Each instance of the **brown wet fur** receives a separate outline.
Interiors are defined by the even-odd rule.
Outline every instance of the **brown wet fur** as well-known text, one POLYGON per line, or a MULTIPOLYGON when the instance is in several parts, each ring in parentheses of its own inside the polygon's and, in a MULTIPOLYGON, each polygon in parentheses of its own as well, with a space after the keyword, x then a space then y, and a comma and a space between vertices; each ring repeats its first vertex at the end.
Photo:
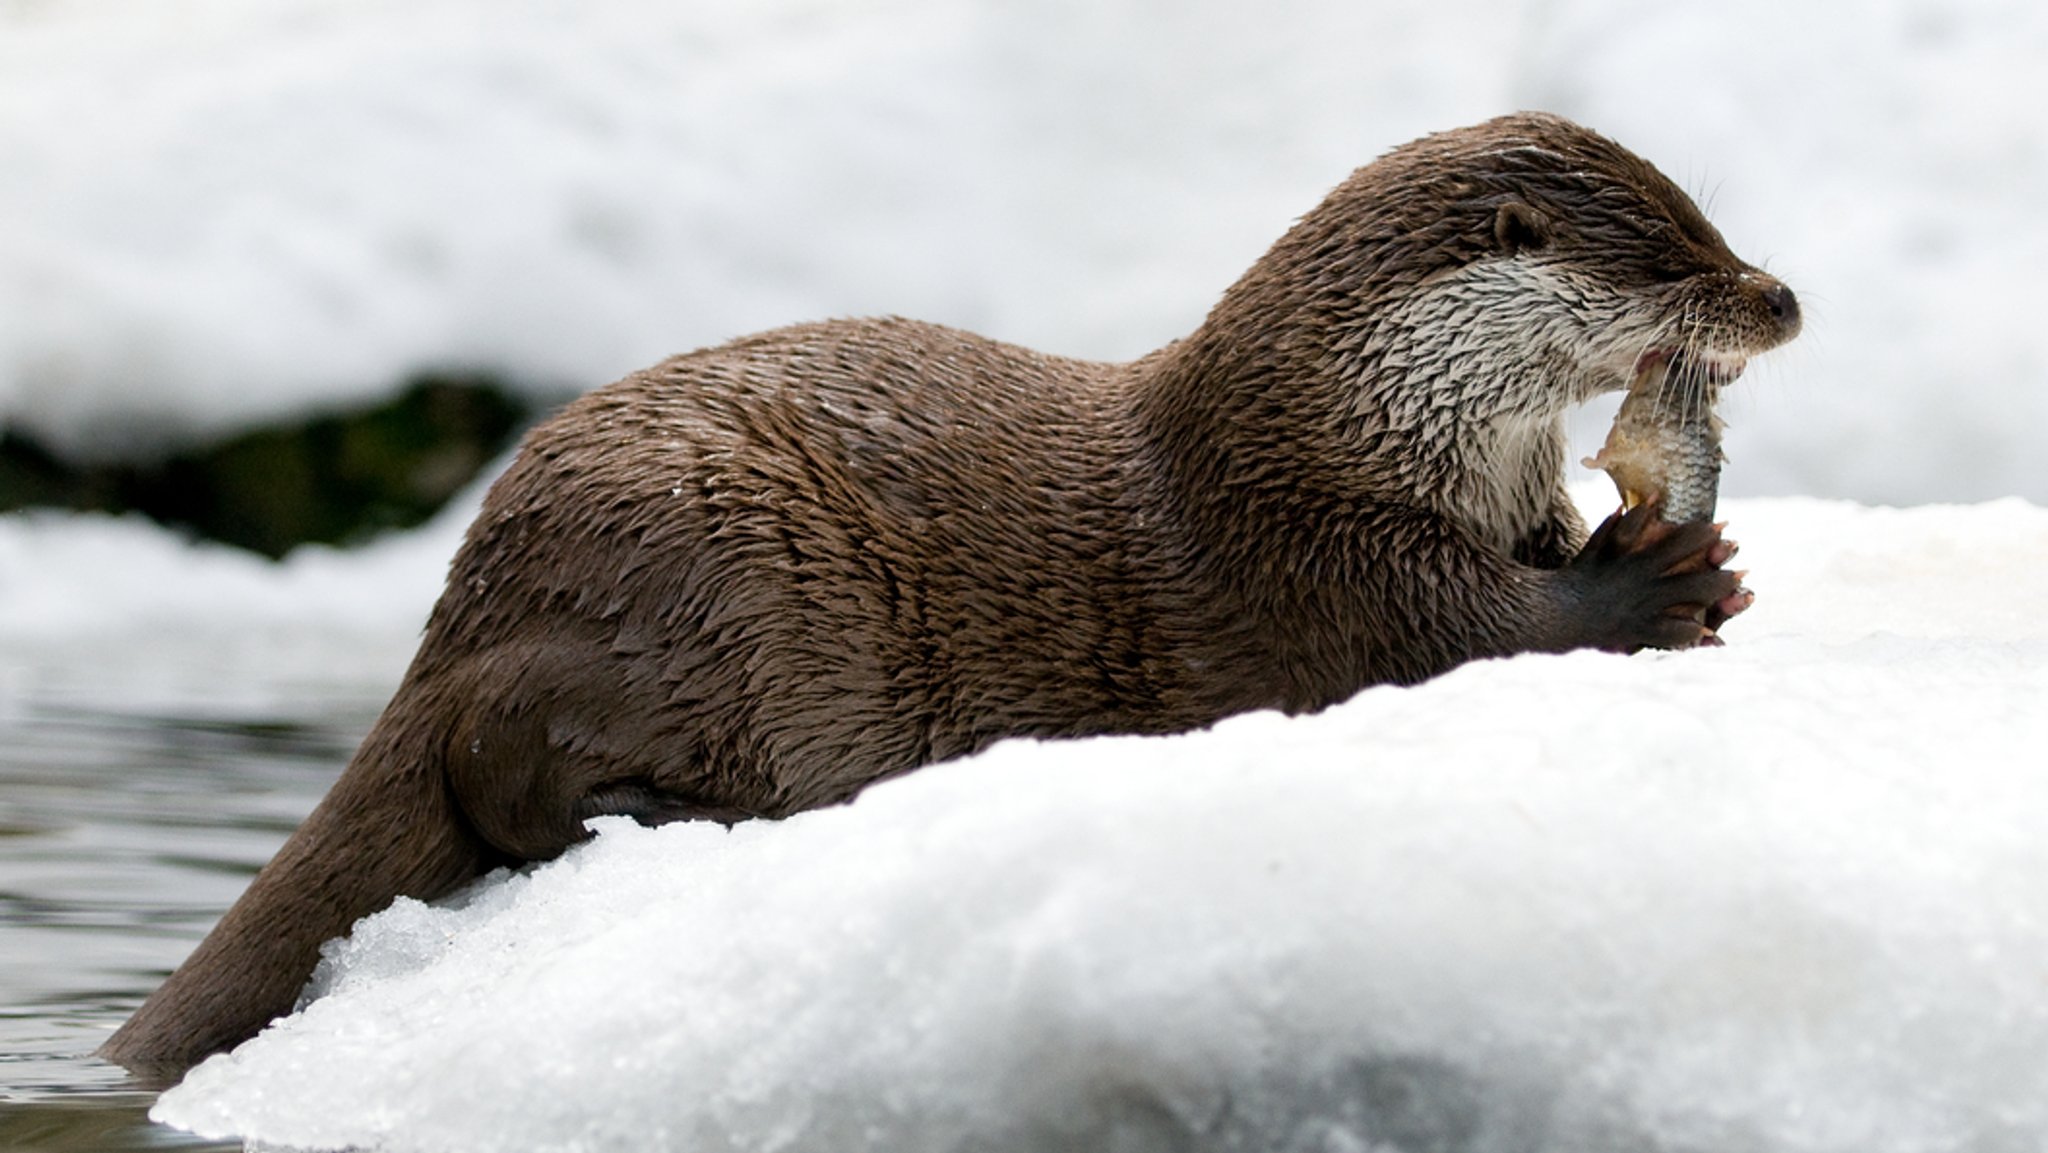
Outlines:
POLYGON ((439 897, 495 865, 548 858, 581 838, 587 817, 620 812, 645 821, 774 817, 847 800, 872 782, 1013 737, 1176 732, 1249 709, 1317 710, 1375 683, 1419 681, 1476 657, 1579 648, 1687 647, 1708 638, 1740 596, 1715 525, 1664 526, 1644 506, 1588 535, 1563 490, 1563 411, 1624 381, 1631 348, 1595 346, 1617 333, 1759 352, 1797 331, 1789 293, 1735 258, 1682 192, 1622 148, 1556 117, 1522 115, 1427 138, 1363 167, 1259 260, 1192 336, 1127 365, 1065 359, 906 319, 840 321, 781 329, 679 357, 590 394, 533 432, 471 526, 405 681, 336 786, 197 951, 103 1048, 105 1056, 160 1078, 245 1038, 291 1007, 324 942, 399 895, 439 897))

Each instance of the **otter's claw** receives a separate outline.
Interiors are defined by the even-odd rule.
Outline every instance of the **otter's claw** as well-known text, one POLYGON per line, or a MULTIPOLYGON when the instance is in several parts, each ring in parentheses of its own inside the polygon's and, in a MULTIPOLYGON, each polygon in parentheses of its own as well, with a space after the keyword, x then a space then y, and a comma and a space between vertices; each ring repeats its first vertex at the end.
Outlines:
POLYGON ((1585 548, 1563 570, 1569 582, 1577 587, 1584 645, 1626 652, 1646 648, 1680 648, 1720 644, 1719 630, 1726 621, 1749 607, 1754 597, 1742 584, 1745 573, 1720 567, 1737 550, 1720 536, 1721 526, 1700 520, 1675 524, 1661 518, 1660 502, 1651 501, 1612 515, 1591 535, 1585 548))

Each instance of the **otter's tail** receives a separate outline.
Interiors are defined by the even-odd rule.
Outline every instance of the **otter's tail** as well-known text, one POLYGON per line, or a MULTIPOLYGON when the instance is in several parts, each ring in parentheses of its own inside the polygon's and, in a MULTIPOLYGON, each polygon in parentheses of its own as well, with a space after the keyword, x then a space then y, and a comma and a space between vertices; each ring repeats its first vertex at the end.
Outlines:
POLYGON ((412 724, 404 691, 387 709, 336 784, 198 948, 101 1048, 98 1055, 127 1067, 145 1080, 168 1082, 207 1056, 234 1046, 291 1009, 319 959, 319 946, 402 894, 432 900, 501 862, 461 817, 449 791, 433 727, 412 724))

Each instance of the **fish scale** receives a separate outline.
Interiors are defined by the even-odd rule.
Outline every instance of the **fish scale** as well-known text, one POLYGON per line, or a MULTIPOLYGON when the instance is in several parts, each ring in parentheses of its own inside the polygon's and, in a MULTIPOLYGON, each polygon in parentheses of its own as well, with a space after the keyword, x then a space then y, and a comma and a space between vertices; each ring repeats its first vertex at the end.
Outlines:
POLYGON ((1713 411, 1719 389, 1709 373, 1677 358, 1656 358, 1639 371, 1623 401, 1602 449, 1583 463, 1607 471, 1616 484, 1625 508, 1662 499, 1661 518, 1674 524, 1711 520, 1716 509, 1719 475, 1724 456, 1721 449, 1722 423, 1713 411))

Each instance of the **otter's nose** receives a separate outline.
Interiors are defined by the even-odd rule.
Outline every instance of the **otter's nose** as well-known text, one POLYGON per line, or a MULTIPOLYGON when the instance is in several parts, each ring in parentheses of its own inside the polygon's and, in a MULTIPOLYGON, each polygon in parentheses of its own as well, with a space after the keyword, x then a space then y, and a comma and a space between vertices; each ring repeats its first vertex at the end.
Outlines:
POLYGON ((1771 281, 1761 292, 1762 298, 1774 318, 1787 333, 1797 331, 1801 322, 1800 308, 1796 297, 1792 290, 1781 282, 1771 281))

